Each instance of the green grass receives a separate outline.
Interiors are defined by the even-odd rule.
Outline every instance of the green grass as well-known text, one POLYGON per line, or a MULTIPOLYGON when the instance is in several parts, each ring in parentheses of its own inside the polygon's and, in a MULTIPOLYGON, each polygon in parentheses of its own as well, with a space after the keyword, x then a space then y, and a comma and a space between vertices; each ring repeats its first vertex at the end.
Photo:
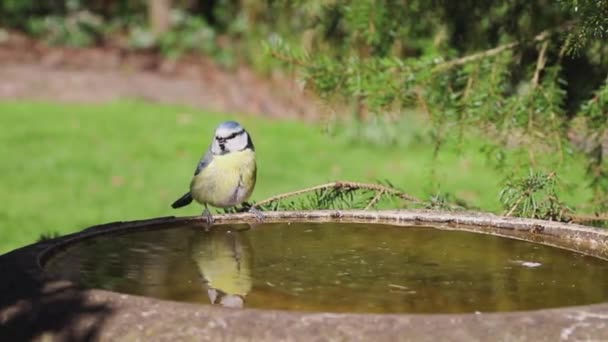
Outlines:
MULTIPOLYGON (((84 105, 20 102, 0 102, 0 201, 0 254, 37 240, 41 234, 74 232, 92 225, 114 221, 140 219, 171 215, 200 215, 201 209, 197 204, 178 210, 170 209, 170 203, 186 191, 196 163, 209 144, 215 126, 223 120, 236 119, 242 122, 252 135, 258 158, 258 181, 252 200, 260 200, 270 195, 334 180, 373 181, 385 178, 411 194, 423 197, 433 188, 430 172, 432 148, 422 140, 413 142, 406 147, 383 147, 357 144, 321 133, 319 127, 298 122, 274 121, 258 117, 207 112, 184 107, 155 105, 138 102, 121 101, 104 105, 84 105)), ((501 177, 486 163, 478 142, 470 141, 460 150, 449 148, 441 154, 435 171, 442 190, 451 192, 477 206, 489 210, 499 210, 498 194, 501 177)), ((574 168, 568 172, 576 175, 581 170, 574 168)), ((587 196, 584 191, 573 196, 587 196)))

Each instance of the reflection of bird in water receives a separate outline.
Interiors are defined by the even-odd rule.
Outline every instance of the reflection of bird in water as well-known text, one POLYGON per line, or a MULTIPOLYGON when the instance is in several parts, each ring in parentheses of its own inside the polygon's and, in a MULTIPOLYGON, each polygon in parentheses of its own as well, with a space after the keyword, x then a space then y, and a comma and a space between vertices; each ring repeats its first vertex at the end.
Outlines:
POLYGON ((217 304, 227 307, 234 307, 239 308, 243 307, 245 298, 252 288, 251 269, 252 260, 250 247, 246 238, 241 232, 215 231, 205 231, 193 237, 191 248, 191 256, 199 269, 199 273, 203 280, 210 300, 212 304, 217 304))

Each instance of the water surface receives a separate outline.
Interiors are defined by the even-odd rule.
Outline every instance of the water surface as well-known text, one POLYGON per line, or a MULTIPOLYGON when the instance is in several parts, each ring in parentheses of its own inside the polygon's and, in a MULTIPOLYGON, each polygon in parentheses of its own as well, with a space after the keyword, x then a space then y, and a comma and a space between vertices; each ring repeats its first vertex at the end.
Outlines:
POLYGON ((46 266, 48 271, 69 278, 86 286, 171 300, 228 306, 313 311, 379 313, 459 313, 525 310, 596 303, 608 300, 608 262, 582 254, 543 245, 487 235, 422 227, 333 223, 258 224, 252 229, 243 225, 216 226, 207 231, 199 226, 182 226, 99 237, 80 242, 53 257, 46 266))

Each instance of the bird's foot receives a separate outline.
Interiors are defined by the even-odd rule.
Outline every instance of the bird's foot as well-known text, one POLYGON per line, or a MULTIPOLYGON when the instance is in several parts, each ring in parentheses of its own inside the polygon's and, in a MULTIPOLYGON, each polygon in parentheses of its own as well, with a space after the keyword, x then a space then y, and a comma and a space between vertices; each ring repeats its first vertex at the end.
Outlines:
POLYGON ((208 225, 212 225, 214 221, 214 219, 211 213, 207 207, 205 207, 205 209, 202 214, 206 219, 208 225))
POLYGON ((265 217, 263 213, 258 209, 254 207, 250 207, 248 211, 250 213, 254 214, 256 217, 258 221, 263 221, 265 217))

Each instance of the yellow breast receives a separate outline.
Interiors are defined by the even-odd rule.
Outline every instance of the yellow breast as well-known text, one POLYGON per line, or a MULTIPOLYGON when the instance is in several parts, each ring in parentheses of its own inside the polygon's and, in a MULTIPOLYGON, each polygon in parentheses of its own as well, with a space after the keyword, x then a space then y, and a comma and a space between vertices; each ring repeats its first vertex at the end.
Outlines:
POLYGON ((214 157, 210 164, 197 175, 192 180, 190 187, 193 198, 198 202, 202 204, 209 204, 215 207, 229 207, 237 205, 247 200, 251 194, 255 185, 256 177, 256 173, 255 152, 249 149, 214 157))

